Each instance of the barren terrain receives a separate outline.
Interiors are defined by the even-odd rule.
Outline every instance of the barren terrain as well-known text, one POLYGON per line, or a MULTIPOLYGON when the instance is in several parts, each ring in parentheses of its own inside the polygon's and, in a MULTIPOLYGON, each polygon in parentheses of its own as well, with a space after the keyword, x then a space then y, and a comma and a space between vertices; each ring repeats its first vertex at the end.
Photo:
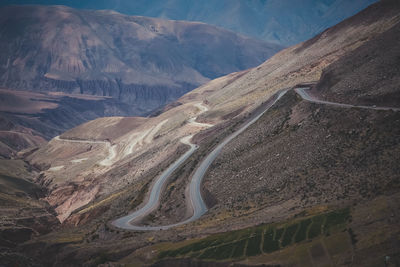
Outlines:
POLYGON ((78 94, 46 93, 39 93, 27 91, 17 91, 6 89, 0 89, 0 157, 5 158, 15 157, 18 151, 28 148, 32 149, 44 143, 48 140, 61 133, 84 122, 103 116, 120 115, 127 116, 137 112, 136 108, 119 102, 107 97, 102 97, 78 94))
MULTIPOLYGON (((271 264, 309 266, 331 265, 336 266, 374 266, 387 255, 395 265, 399 260, 398 221, 400 119, 398 111, 373 109, 375 104, 389 105, 393 102, 376 102, 372 94, 366 104, 350 87, 340 86, 326 81, 330 74, 339 82, 352 80, 353 75, 372 87, 377 86, 376 97, 398 93, 391 83, 369 83, 369 76, 361 76, 362 66, 376 63, 377 75, 381 75, 379 60, 367 63, 365 55, 376 52, 374 43, 382 39, 389 43, 398 38, 394 28, 400 21, 400 8, 396 1, 382 1, 304 43, 285 49, 258 67, 215 79, 185 95, 152 117, 104 118, 83 124, 52 140, 35 151, 20 156, 39 171, 36 182, 49 190, 44 199, 53 207, 62 225, 60 229, 47 235, 36 237, 20 246, 26 255, 47 265, 96 265, 106 263, 149 266, 212 264, 226 266, 233 262, 244 265, 271 264), (165 180, 159 206, 143 220, 144 224, 156 226, 184 220, 192 216, 187 204, 189 184, 200 163, 227 137, 265 108, 279 90, 290 90, 251 126, 226 145, 211 166, 202 185, 202 195, 209 209, 198 221, 161 231, 125 231, 113 226, 111 222, 143 207, 149 198, 152 186, 160 175, 190 148, 181 142, 182 138, 193 135, 191 142, 200 147, 165 180), (311 92, 317 99, 357 105, 370 104, 371 109, 315 103, 302 99, 292 88, 313 81, 318 83, 311 92), (353 59, 355 70, 342 73, 336 69, 350 63, 345 58, 353 59), (52 253, 57 259, 43 257, 52 253)), ((399 57, 395 49, 381 52, 379 57, 399 57)), ((399 74, 393 62, 389 60, 393 81, 399 74)))

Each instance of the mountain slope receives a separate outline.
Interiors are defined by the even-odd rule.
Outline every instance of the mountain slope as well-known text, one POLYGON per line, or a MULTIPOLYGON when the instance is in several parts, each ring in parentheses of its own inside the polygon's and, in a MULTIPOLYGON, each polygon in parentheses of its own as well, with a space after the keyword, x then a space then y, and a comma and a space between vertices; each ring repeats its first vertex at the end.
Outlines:
MULTIPOLYGON (((25 252, 51 266, 55 260, 44 255, 57 255, 57 264, 74 265, 81 264, 94 265, 107 262, 133 263, 139 266, 192 266, 204 260, 206 265, 229 266, 234 262, 245 266, 251 264, 319 266, 323 265, 346 266, 376 266, 388 254, 393 263, 398 262, 399 206, 398 162, 399 158, 399 113, 389 110, 379 110, 309 102, 293 91, 289 91, 255 123, 225 146, 206 174, 201 192, 209 208, 208 213, 194 222, 164 231, 126 232, 111 225, 112 221, 142 207, 156 178, 189 149, 181 138, 193 136, 192 141, 200 147, 170 177, 161 194, 160 205, 141 222, 147 225, 164 225, 180 221, 191 216, 191 207, 188 203, 188 185, 199 164, 229 135, 265 108, 279 90, 293 88, 298 84, 321 80, 321 84, 309 93, 314 94, 327 76, 322 74, 332 66, 342 68, 347 56, 355 62, 366 63, 365 53, 375 53, 374 42, 383 38, 387 43, 397 39, 394 29, 400 22, 398 1, 382 1, 304 43, 285 49, 258 67, 218 78, 185 95, 164 109, 158 116, 143 118, 103 118, 82 125, 53 140, 24 159, 34 165, 43 167, 37 182, 46 186, 50 192, 45 198, 54 208, 64 228, 33 241, 41 249, 33 249, 27 243, 25 252), (274 243, 267 243, 271 228, 274 243), (122 124, 130 124, 129 128, 121 128, 122 124), (302 238, 296 239, 298 233, 304 233, 302 238), (273 251, 265 250, 271 244, 273 251)), ((388 86, 377 91, 378 96, 389 91, 396 92, 397 88, 388 86)), ((341 73, 338 80, 348 80, 354 73, 341 73)), ((380 57, 396 55, 396 50, 380 52, 380 57)), ((334 100, 328 85, 323 92, 334 100)), ((361 84, 370 78, 359 75, 361 84)), ((351 88, 340 91, 353 94, 351 88)))
POLYGON ((24 253, 18 252, 17 246, 33 238, 50 232, 59 226, 59 222, 55 216, 54 210, 44 201, 39 200, 46 194, 44 188, 32 182, 32 179, 35 174, 27 163, 20 160, 6 160, 0 159, 0 209, 1 213, 0 224, 0 260, 2 265, 7 266, 17 265, 30 266, 32 261, 23 256, 24 253))
POLYGON ((15 157, 18 151, 23 149, 36 147, 43 144, 48 140, 74 127, 87 121, 100 117, 117 115, 124 116, 142 112, 142 110, 132 105, 125 104, 113 98, 76 94, 48 93, 40 93, 0 89, 0 158, 6 158, 15 157))
POLYGON ((125 0, 97 1, 35 0, 5 0, 3 4, 14 4, 19 3, 52 5, 57 4, 68 5, 75 8, 96 9, 111 9, 125 14, 146 16, 177 20, 200 21, 229 29, 250 36, 288 46, 305 40, 348 17, 353 15, 362 9, 377 1, 374 0, 359 0, 355 1, 335 0, 308 0, 304 1, 260 0, 222 0, 218 1, 210 0, 201 1, 191 0, 140 0, 133 1, 125 0))
POLYGON ((0 8, 0 84, 7 88, 41 91, 53 91, 110 96, 122 102, 137 105, 142 110, 139 114, 143 114, 173 100, 210 79, 236 71, 256 66, 279 50, 279 46, 241 36, 229 31, 204 24, 128 16, 109 11, 97 11, 77 10, 61 6, 11 6, 0 8))
POLYGON ((329 100, 362 104, 382 106, 398 106, 400 102, 400 91, 398 90, 400 83, 400 60, 399 56, 400 52, 400 25, 396 24, 389 30, 380 35, 375 39, 363 45, 351 53, 342 58, 324 70, 320 81, 315 89, 315 93, 322 96, 325 99, 329 100))
MULTIPOLYGON (((196 114, 196 103, 203 102, 211 109, 198 117, 197 121, 219 125, 203 132, 202 137, 197 138, 197 142, 210 142, 206 139, 223 132, 225 128, 238 122, 265 102, 279 89, 292 87, 299 83, 319 80, 322 70, 335 61, 391 28, 400 18, 395 5, 389 2, 385 4, 375 5, 353 17, 306 42, 282 51, 258 67, 241 73, 235 73, 215 80, 185 95, 169 109, 157 117, 143 119, 141 124, 130 131, 115 129, 115 134, 107 127, 103 127, 114 136, 100 138, 99 140, 110 139, 117 153, 114 164, 107 166, 98 165, 109 153, 109 149, 106 145, 77 144, 53 140, 28 158, 32 164, 51 167, 40 179, 51 188, 57 189, 54 193, 55 205, 61 207, 57 210, 63 218, 78 207, 96 198, 108 195, 114 191, 123 188, 130 180, 139 183, 149 173, 158 168, 160 160, 172 159, 178 156, 175 150, 180 144, 179 140, 186 135, 198 133, 203 127, 194 128, 186 121, 196 114), (90 198, 81 203, 79 199, 69 199, 68 194, 84 195, 90 191, 90 198), (62 186, 66 186, 65 198, 55 197, 60 193, 62 186), (81 185, 73 191, 69 190, 71 182, 81 185), (127 171, 121 176, 121 169, 131 168, 135 169, 134 173, 127 171), (75 162, 80 158, 88 159, 81 162, 75 162), (119 178, 110 180, 110 176, 119 178)), ((85 124, 70 132, 68 139, 95 139, 102 135, 90 129, 93 125, 110 124, 106 118, 98 120, 95 124, 85 124), (96 137, 90 138, 87 133, 95 132, 96 137)), ((171 196, 181 195, 184 186, 174 188, 171 196)), ((119 125, 117 120, 114 125, 119 125)))
POLYGON ((380 4, 373 5, 354 16, 328 29, 307 41, 283 50, 256 68, 251 69, 246 73, 233 74, 213 81, 182 97, 180 102, 190 101, 195 97, 206 99, 213 108, 213 114, 209 114, 208 119, 222 120, 223 116, 247 106, 252 110, 279 90, 285 88, 291 88, 297 84, 318 81, 324 69, 334 62, 341 58, 347 53, 358 48, 366 42, 373 39, 394 26, 399 18, 398 5, 393 1, 384 1, 380 4))

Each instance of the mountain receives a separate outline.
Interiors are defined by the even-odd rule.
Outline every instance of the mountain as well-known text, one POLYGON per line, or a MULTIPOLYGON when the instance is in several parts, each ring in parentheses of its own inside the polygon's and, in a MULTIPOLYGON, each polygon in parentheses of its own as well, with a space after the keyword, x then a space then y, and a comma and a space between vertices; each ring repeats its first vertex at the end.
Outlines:
POLYGON ((123 117, 100 118, 71 129, 34 151, 21 155, 21 161, 35 170, 34 181, 47 192, 43 199, 53 208, 61 224, 49 234, 33 236, 28 242, 16 244, 0 256, 15 264, 21 264, 20 254, 39 264, 54 266, 98 265, 175 266, 330 266, 360 266, 399 265, 399 205, 400 105, 395 100, 398 95, 398 75, 400 8, 398 1, 386 0, 375 4, 307 41, 281 51, 257 67, 217 78, 186 94, 151 117, 123 117), (140 216, 132 223, 141 229, 130 231, 116 223, 116 219, 145 209, 155 195, 160 197, 153 210, 140 216), (206 205, 206 212, 191 221, 199 203, 193 201, 193 184, 206 205), (186 221, 184 224, 166 229, 156 228, 186 221), (164 186, 157 187, 165 173, 169 173, 164 186), (203 181, 197 180, 199 173, 203 173, 203 181), (19 255, 10 255, 10 251, 18 251, 19 255), (158 230, 149 231, 151 226, 158 230))
POLYGON ((4 87, 14 89, 36 91, 58 91, 66 93, 87 94, 112 97, 124 103, 136 106, 135 115, 143 115, 177 98, 183 94, 212 79, 222 75, 256 66, 278 51, 282 47, 239 35, 232 32, 201 23, 173 21, 152 18, 128 16, 111 11, 99 11, 77 10, 62 6, 10 6, 0 8, 0 84, 4 87))
POLYGON ((357 49, 352 53, 342 58, 324 70, 321 79, 316 87, 316 93, 329 100, 346 103, 357 103, 361 105, 391 106, 396 107, 400 102, 400 91, 398 90, 400 83, 400 59, 398 55, 400 54, 400 31, 400 27, 392 27, 392 28, 366 44, 357 49))
POLYGON ((106 116, 128 116, 135 112, 139 113, 135 106, 131 106, 120 102, 110 97, 105 97, 75 94, 35 92, 0 89, 0 158, 10 158, 15 157, 20 150, 37 147, 54 137, 87 121, 106 116))
POLYGON ((202 1, 190 0, 137 0, 133 1, 125 0, 96 1, 92 0, 87 1, 65 0, 5 0, 2 4, 35 4, 52 5, 57 4, 86 9, 111 9, 125 14, 146 16, 177 20, 199 21, 218 26, 271 42, 278 43, 285 46, 292 45, 310 38, 327 28, 336 24, 344 19, 353 15, 362 9, 377 1, 375 0, 358 0, 354 1, 336 0, 297 0, 293 1, 271 0, 219 0, 206 0, 202 1))

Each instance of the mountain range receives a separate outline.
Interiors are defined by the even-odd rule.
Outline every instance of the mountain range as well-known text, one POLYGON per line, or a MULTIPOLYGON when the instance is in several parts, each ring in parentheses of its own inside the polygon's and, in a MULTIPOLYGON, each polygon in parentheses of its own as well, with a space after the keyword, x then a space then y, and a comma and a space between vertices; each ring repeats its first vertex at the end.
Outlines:
POLYGON ((18 150, 51 138, 86 121, 105 116, 118 116, 149 115, 168 103, 172 102, 185 93, 216 77, 256 66, 280 50, 281 46, 239 35, 230 31, 201 23, 178 21, 123 15, 113 11, 97 11, 79 10, 63 6, 9 6, 0 8, 0 78, 2 109, 0 111, 1 128, 0 139, 0 157, 8 157, 18 150))
POLYGON ((22 4, 67 5, 75 8, 92 9, 108 9, 131 15, 137 15, 177 20, 194 21, 199 21, 229 29, 253 37, 285 46, 292 45, 306 40, 327 28, 334 25, 371 4, 377 0, 356 0, 352 1, 340 0, 268 0, 206 0, 202 1, 192 0, 112 0, 100 1, 90 0, 86 1, 66 0, 4 0, 1 4, 22 4))
POLYGON ((121 102, 132 105, 136 115, 143 115, 175 99, 183 94, 208 81, 219 76, 253 67, 279 51, 283 47, 246 37, 202 23, 171 21, 160 19, 129 16, 110 11, 98 11, 78 10, 62 6, 11 6, 0 8, 0 85, 7 88, 34 91, 53 91, 104 96, 110 96, 121 102))

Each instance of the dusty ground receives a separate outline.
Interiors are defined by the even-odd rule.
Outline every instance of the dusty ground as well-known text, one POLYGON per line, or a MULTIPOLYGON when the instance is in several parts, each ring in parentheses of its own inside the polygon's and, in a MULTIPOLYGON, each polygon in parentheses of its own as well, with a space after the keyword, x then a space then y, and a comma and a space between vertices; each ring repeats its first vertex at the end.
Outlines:
POLYGON ((45 189, 32 182, 33 176, 31 166, 20 160, 1 159, 0 162, 0 255, 0 263, 12 265, 13 259, 19 259, 21 264, 32 262, 32 260, 26 259, 23 254, 19 253, 17 247, 21 244, 37 236, 45 234, 56 229, 59 225, 55 212, 46 202, 40 200, 45 194, 45 189), (9 264, 8 260, 12 261, 9 264))
POLYGON ((330 101, 346 103, 357 103, 367 105, 371 105, 393 107, 398 107, 400 102, 399 90, 400 80, 400 49, 398 44, 400 43, 400 24, 395 24, 391 29, 383 33, 373 40, 362 45, 353 52, 349 53, 336 62, 325 69, 319 82, 314 89, 321 97, 330 101))
POLYGON ((214 163, 205 179, 204 185, 216 199, 217 203, 207 216, 221 225, 234 224, 245 224, 247 215, 251 214, 249 221, 266 222, 277 216, 274 213, 278 206, 281 214, 295 210, 300 210, 310 206, 353 200, 367 199, 383 193, 398 191, 399 169, 396 163, 399 159, 400 151, 399 141, 400 127, 400 114, 393 112, 370 111, 353 109, 344 109, 308 103, 300 100, 295 93, 291 92, 274 108, 264 116, 253 126, 226 147, 220 156, 214 163))

